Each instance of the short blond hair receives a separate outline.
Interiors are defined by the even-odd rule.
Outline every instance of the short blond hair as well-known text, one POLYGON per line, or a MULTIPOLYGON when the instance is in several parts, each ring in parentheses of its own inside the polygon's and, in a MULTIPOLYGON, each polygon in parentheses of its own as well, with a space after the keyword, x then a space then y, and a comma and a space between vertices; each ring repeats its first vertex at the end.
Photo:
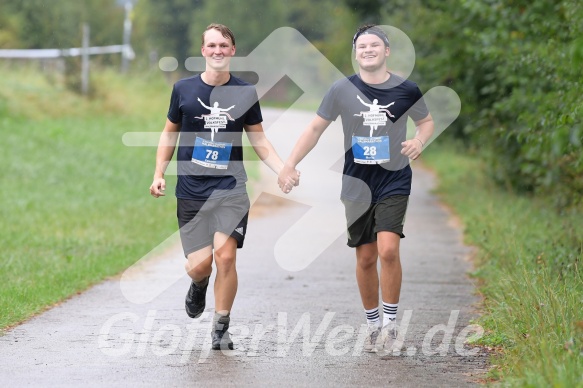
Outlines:
POLYGON ((235 38, 233 32, 226 26, 222 24, 214 23, 212 23, 206 28, 202 34, 202 43, 201 43, 204 47, 204 41, 205 33, 210 30, 213 29, 219 31, 222 35, 224 37, 230 39, 234 47, 235 45, 235 38))

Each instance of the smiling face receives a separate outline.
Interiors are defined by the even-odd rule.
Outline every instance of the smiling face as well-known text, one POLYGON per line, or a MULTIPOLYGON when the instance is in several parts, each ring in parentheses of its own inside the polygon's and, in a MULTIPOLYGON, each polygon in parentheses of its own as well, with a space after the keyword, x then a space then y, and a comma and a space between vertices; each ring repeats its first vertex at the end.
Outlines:
POLYGON ((373 34, 361 34, 355 42, 355 58, 361 70, 373 72, 386 67, 386 60, 390 53, 390 48, 386 46, 381 38, 373 34))
POLYGON ((215 29, 209 29, 204 34, 204 41, 201 49, 201 53, 205 58, 208 70, 223 71, 227 71, 229 66, 230 58, 234 55, 236 50, 230 38, 223 36, 221 32, 215 29))

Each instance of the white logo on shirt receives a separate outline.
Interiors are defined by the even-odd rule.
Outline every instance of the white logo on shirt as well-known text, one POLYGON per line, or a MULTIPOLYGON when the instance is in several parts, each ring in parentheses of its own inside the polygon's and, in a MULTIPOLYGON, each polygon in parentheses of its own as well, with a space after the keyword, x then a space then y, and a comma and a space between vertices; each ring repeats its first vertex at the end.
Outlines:
POLYGON ((371 105, 367 103, 357 94, 357 99, 364 105, 371 109, 367 112, 361 112, 358 114, 353 115, 355 116, 359 116, 364 118, 363 125, 370 127, 370 137, 372 137, 374 129, 375 131, 380 126, 385 126, 388 119, 387 115, 392 118, 396 117, 387 109, 395 103, 394 101, 387 105, 378 105, 378 100, 374 99, 371 105))
POLYGON ((200 119, 204 119, 205 123, 204 128, 211 129, 211 141, 214 141, 214 134, 220 129, 225 129, 228 122, 228 120, 235 121, 227 112, 236 106, 234 105, 228 108, 220 108, 218 102, 215 102, 212 107, 205 105, 200 98, 197 98, 201 105, 207 109, 210 110, 210 114, 205 114, 194 118, 200 119))

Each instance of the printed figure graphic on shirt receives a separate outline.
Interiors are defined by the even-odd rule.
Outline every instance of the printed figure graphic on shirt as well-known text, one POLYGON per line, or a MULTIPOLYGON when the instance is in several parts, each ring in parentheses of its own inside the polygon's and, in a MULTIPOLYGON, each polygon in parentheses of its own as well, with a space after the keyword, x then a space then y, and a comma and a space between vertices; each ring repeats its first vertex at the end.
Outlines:
POLYGON ((369 112, 362 112, 354 115, 364 117, 363 125, 370 126, 370 137, 372 137, 373 133, 378 127, 379 125, 383 126, 386 125, 387 117, 384 113, 386 113, 390 118, 396 118, 387 108, 393 105, 395 102, 385 105, 378 105, 378 100, 374 99, 372 104, 367 103, 357 94, 357 99, 365 106, 369 107, 369 112))
POLYGON ((227 124, 227 119, 235 121, 227 112, 235 107, 235 104, 228 108, 220 108, 218 102, 214 102, 212 107, 207 106, 200 98, 196 98, 204 108, 210 110, 210 114, 205 114, 194 118, 200 119, 204 119, 205 123, 204 128, 211 129, 211 141, 214 141, 214 134, 218 132, 218 129, 225 129, 227 124))

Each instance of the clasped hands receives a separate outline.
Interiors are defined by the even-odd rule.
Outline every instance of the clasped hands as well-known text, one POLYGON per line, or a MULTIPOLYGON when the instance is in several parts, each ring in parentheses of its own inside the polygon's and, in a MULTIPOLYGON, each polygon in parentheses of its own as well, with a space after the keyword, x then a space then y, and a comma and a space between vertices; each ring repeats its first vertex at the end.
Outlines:
POLYGON ((291 192, 292 188, 299 185, 300 177, 300 172, 294 168, 286 165, 284 165, 280 172, 278 176, 278 185, 282 191, 287 194, 287 193, 291 192))

